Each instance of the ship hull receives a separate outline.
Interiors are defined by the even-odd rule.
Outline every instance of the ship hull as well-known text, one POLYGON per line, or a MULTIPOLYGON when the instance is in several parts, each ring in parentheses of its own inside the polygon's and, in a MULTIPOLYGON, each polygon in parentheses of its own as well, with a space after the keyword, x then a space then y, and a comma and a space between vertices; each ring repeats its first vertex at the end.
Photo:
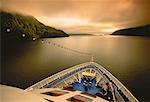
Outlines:
MULTIPOLYGON (((26 89, 28 91, 35 92, 35 90, 41 90, 55 88, 53 89, 58 89, 62 90, 69 89, 69 91, 77 91, 86 93, 99 97, 97 94, 99 92, 99 88, 98 86, 102 87, 103 89, 107 89, 107 85, 104 84, 107 83, 111 84, 111 93, 112 97, 111 99, 112 101, 117 102, 138 102, 138 101, 131 93, 121 82, 102 66, 94 62, 88 62, 86 63, 80 64, 69 68, 55 74, 35 84, 31 86, 26 89), (92 81, 94 78, 94 80, 91 85, 93 84, 92 89, 89 83, 86 86, 84 82, 82 83, 84 80, 86 75, 86 80, 90 75, 90 79, 92 76, 92 81), (103 88, 102 86, 103 84, 103 88)), ((103 98, 105 99, 106 98, 104 97, 100 97, 100 99, 103 98)), ((110 101, 110 100, 107 99, 105 100, 110 101)))

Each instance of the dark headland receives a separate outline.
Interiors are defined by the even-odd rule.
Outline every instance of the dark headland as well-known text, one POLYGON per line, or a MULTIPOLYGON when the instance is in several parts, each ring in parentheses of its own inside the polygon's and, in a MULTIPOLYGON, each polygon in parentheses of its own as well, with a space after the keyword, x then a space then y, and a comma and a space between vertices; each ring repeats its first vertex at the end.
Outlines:
POLYGON ((63 37, 68 37, 69 35, 64 32, 65 31, 60 30, 47 26, 40 22, 35 18, 32 16, 28 16, 12 12, 10 13, 11 12, 0 11, 0 17, 1 17, 0 21, 1 27, 0 25, 1 41, 1 46, 2 48, 1 53, 2 61, 6 62, 10 59, 14 57, 12 56, 18 55, 18 57, 22 53, 26 52, 29 45, 36 40, 36 42, 39 42, 40 40, 40 38, 46 38, 63 37))
POLYGON ((150 23, 149 25, 139 26, 140 27, 127 28, 119 30, 116 31, 111 34, 112 35, 121 35, 134 36, 149 36, 150 38, 150 23))
POLYGON ((32 16, 28 16, 17 13, 12 12, 10 13, 11 12, 0 11, 1 21, 0 19, 1 27, 1 35, 2 39, 13 40, 19 41, 22 40, 26 41, 29 40, 27 41, 34 40, 40 38, 45 38, 62 37, 68 37, 69 35, 64 32, 64 31, 47 26, 40 22, 35 18, 32 16))

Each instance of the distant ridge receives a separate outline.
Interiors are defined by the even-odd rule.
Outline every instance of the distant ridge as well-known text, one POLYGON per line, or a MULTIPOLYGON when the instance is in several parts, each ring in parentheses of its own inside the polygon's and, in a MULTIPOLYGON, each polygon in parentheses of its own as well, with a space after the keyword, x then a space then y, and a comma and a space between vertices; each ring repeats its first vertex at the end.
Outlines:
POLYGON ((129 28, 118 30, 112 33, 111 35, 122 35, 135 36, 150 36, 150 24, 148 25, 146 25, 137 27, 129 28))
POLYGON ((46 37, 65 37, 70 36, 64 32, 65 31, 60 30, 47 26, 40 22, 35 18, 32 16, 26 16, 16 13, 11 13, 3 11, 0 11, 1 21, 0 19, 1 27, 2 38, 7 38, 7 40, 32 40, 34 38, 36 39, 46 37))
POLYGON ((93 36, 93 34, 68 34, 71 36, 93 36))

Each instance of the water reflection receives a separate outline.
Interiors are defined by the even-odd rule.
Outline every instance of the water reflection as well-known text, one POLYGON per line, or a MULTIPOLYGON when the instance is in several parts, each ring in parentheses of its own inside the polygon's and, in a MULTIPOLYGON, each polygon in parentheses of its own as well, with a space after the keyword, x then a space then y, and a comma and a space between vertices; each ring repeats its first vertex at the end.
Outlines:
POLYGON ((150 53, 149 55, 150 49, 150 38, 138 37, 115 36, 70 36, 72 37, 64 38, 44 39, 41 41, 35 41, 27 45, 23 53, 18 50, 12 54, 14 54, 13 59, 7 59, 7 62, 5 62, 5 70, 2 70, 3 74, 2 78, 6 81, 3 83, 23 88, 25 88, 30 85, 59 71, 74 65, 85 62, 90 61, 90 56, 83 54, 81 54, 55 46, 54 46, 48 42, 55 42, 66 47, 67 48, 74 49, 81 52, 91 53, 95 56, 95 61, 105 67, 120 80, 136 96, 140 99, 150 99, 146 92, 149 88, 150 84, 149 79, 150 81, 150 53))

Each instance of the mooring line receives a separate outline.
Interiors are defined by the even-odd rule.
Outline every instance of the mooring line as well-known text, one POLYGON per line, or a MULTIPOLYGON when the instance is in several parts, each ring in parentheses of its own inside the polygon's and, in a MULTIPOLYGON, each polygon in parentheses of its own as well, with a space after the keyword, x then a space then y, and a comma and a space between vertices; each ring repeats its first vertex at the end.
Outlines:
POLYGON ((41 42, 43 43, 41 44, 45 43, 58 47, 62 49, 66 50, 80 54, 91 56, 93 55, 91 53, 79 51, 74 49, 70 48, 67 47, 62 45, 55 42, 50 41, 46 41, 42 40, 41 42))

